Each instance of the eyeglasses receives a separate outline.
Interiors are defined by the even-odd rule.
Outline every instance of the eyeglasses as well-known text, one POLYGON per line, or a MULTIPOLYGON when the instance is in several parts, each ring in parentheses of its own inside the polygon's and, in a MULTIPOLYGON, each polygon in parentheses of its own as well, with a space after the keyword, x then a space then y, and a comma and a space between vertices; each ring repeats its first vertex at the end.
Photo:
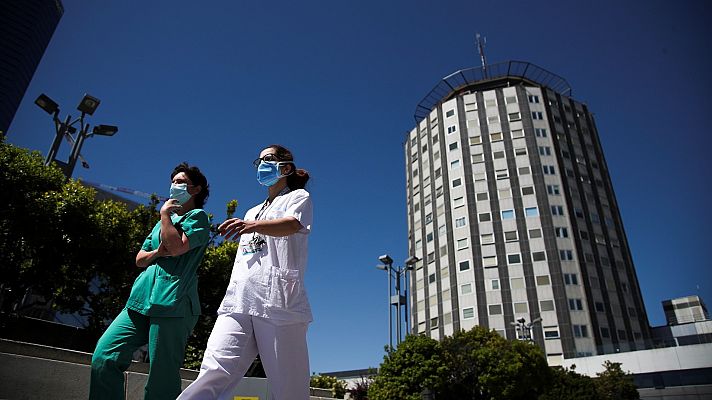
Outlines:
POLYGON ((260 158, 258 158, 253 161, 253 165, 255 168, 259 167, 259 166, 262 161, 267 162, 276 162, 280 161, 278 157, 274 154, 268 154, 260 158))

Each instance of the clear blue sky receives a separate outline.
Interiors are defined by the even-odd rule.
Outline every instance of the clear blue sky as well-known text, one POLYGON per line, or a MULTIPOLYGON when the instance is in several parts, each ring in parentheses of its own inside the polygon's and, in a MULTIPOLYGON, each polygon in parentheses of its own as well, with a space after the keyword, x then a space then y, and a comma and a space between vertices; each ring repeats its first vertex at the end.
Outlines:
MULTIPOLYGON (((464 1, 301 1, 297 2, 195 1, 105 2, 64 0, 65 13, 9 130, 9 142, 46 153, 54 134, 50 118, 32 102, 43 91, 60 104, 63 116, 72 112, 85 91, 103 100, 90 123, 119 125, 117 136, 89 138, 82 150, 92 169, 77 168, 74 175, 90 181, 167 194, 171 167, 184 160, 201 166, 212 184, 207 210, 222 218, 227 200, 238 199, 240 215, 265 197, 250 163, 267 143, 282 143, 293 150, 298 165, 311 171, 315 214, 307 282, 315 317, 309 332, 311 370, 318 372, 379 366, 387 339, 386 274, 375 269, 378 256, 387 252, 400 263, 407 257, 404 158, 402 146, 405 133, 414 126, 413 109, 439 79, 459 69, 479 65, 473 39, 477 31, 486 36, 489 63, 511 60, 530 61, 567 79, 577 100, 587 103, 596 118, 651 323, 664 324, 660 300, 698 293, 712 306, 712 264, 705 252, 711 238, 710 188, 712 116, 710 37, 711 3, 707 1, 486 2, 464 1)), ((66 143, 60 155, 68 155, 66 143)))

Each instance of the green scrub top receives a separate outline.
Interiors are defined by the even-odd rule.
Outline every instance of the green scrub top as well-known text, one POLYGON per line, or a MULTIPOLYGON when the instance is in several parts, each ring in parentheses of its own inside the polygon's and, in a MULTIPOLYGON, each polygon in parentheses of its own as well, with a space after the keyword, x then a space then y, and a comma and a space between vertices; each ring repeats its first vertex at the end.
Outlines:
MULTIPOLYGON (((197 270, 201 262, 208 244, 210 233, 210 225, 208 216, 203 209, 194 209, 182 215, 172 214, 171 220, 174 226, 188 238, 190 247, 189 251, 177 257, 159 257, 138 276, 133 285, 126 307, 147 316, 160 317, 181 317, 201 314, 197 287, 198 283, 197 270)), ((152 251, 158 248, 160 243, 160 220, 154 227, 141 246, 144 251, 152 251)))

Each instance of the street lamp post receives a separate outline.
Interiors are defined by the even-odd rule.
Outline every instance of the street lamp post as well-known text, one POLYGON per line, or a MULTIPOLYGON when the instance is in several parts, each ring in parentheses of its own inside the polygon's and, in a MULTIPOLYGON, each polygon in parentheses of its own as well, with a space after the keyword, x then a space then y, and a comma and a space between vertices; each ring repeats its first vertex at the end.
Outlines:
POLYGON ((526 319, 523 317, 518 319, 514 322, 509 323, 514 326, 517 333, 517 339, 527 341, 533 341, 531 331, 532 326, 542 321, 542 317, 537 317, 529 323, 526 323, 526 319))
POLYGON ((398 266, 394 267, 392 258, 389 255, 385 254, 378 258, 383 264, 376 267, 387 272, 388 285, 389 331, 389 352, 393 347, 393 326, 392 307, 396 306, 396 344, 399 345, 401 341, 401 320, 404 316, 401 312, 401 306, 405 307, 406 332, 410 334, 410 329, 408 325, 408 287, 407 272, 412 270, 414 265, 419 259, 413 256, 410 257, 405 261, 406 267, 398 266), (404 295, 401 295, 401 277, 404 278, 405 284, 404 295), (392 294, 392 287, 395 286, 395 293, 396 294, 392 294), (391 282, 392 278, 396 281, 394 286, 391 282))
POLYGON ((67 115, 64 121, 59 120, 59 105, 46 95, 42 94, 34 101, 38 106, 53 117, 56 134, 46 158, 45 165, 49 165, 53 162, 57 163, 64 173, 68 180, 71 177, 78 159, 82 159, 82 163, 85 168, 88 168, 88 164, 83 158, 80 153, 81 149, 86 138, 96 135, 108 136, 112 136, 118 132, 118 127, 110 125, 98 125, 89 133, 90 124, 84 122, 86 114, 93 115, 100 103, 100 100, 92 96, 85 94, 77 108, 81 113, 80 117, 72 122, 71 115, 67 115), (68 162, 61 161, 56 159, 57 154, 62 138, 66 138, 72 143, 72 148, 68 162), (79 131, 75 140, 73 134, 78 132, 74 125, 79 122, 79 131))

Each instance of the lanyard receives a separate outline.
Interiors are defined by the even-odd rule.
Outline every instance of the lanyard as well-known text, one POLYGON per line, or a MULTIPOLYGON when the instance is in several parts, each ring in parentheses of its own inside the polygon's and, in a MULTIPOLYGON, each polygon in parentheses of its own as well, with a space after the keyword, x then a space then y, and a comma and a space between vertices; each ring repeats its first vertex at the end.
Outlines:
MULTIPOLYGON (((266 241, 263 235, 260 235, 254 232, 252 237, 246 245, 242 247, 243 254, 249 254, 256 253, 260 251, 265 247, 266 241)), ((260 209, 256 215, 254 220, 260 220, 260 218, 265 216, 267 209, 274 203, 269 201, 269 198, 265 200, 265 201, 260 209)), ((287 186, 279 192, 275 198, 280 196, 289 192, 289 187, 287 186)))

